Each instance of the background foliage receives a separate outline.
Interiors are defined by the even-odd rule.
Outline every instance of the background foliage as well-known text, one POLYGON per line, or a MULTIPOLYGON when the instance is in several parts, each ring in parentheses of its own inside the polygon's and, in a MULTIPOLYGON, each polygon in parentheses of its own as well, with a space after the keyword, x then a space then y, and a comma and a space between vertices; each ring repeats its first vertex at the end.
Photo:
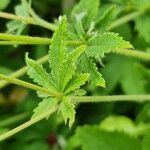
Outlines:
MULTIPOLYGON (((72 12, 71 10, 77 1, 71 0, 42 0, 44 1, 32 0, 32 7, 39 16, 50 22, 58 23, 57 19, 59 15, 66 14, 69 22, 69 27, 68 39, 73 40, 80 40, 84 41, 88 40, 87 56, 82 56, 80 66, 78 71, 85 74, 90 72, 89 85, 82 86, 86 91, 88 95, 98 95, 143 94, 150 94, 150 63, 139 59, 118 55, 114 53, 109 53, 112 49, 123 48, 133 48, 142 51, 148 54, 150 50, 150 4, 149 0, 101 0, 101 3, 97 0, 82 0, 74 8, 72 12), (133 18, 128 21, 118 25, 116 20, 130 13, 135 13, 133 18), (80 13, 82 11, 86 11, 87 15, 80 13), (104 33, 109 30, 115 33, 104 33), (130 44, 123 40, 130 41, 130 44), (113 21, 115 26, 111 26, 113 21), (106 45, 101 45, 101 43, 106 43, 106 45), (92 22, 95 22, 94 28, 92 22), (101 51, 97 51, 100 47, 101 51), (96 32, 98 35, 94 36, 96 32), (117 48, 115 44, 119 46, 117 48)), ((150 150, 150 102, 139 103, 133 102, 104 102, 102 103, 83 103, 76 105, 76 112, 75 121, 71 129, 65 125, 62 116, 55 113, 47 120, 43 120, 7 140, 0 143, 0 149, 5 150, 16 150, 21 148, 23 150, 34 150, 38 149, 45 150, 61 150, 65 149, 70 150, 74 149, 91 150, 125 150, 129 149, 142 150, 150 150)), ((28 120, 32 114, 33 109, 41 102, 41 98, 38 98, 34 91, 27 90, 18 86, 10 84, 8 86, 0 89, 0 134, 5 132, 28 120)), ((49 46, 43 45, 15 45, 7 46, 0 45, 0 73, 8 75, 25 65, 25 53, 29 52, 32 59, 36 59, 40 58, 48 53, 49 46)), ((26 35, 44 37, 52 37, 52 32, 47 29, 22 23, 17 21, 10 21, 0 18, 1 27, 0 32, 20 35, 26 35)), ((31 15, 26 11, 29 6, 20 2, 19 0, 4 0, 0 2, 0 10, 4 12, 8 12, 27 17, 31 15)), ((20 79, 32 82, 26 74, 20 79)), ((34 62, 28 58, 26 60, 29 66, 32 66, 34 62)), ((47 63, 43 65, 49 73, 49 66, 47 63)), ((74 115, 73 107, 70 103, 72 109, 70 109, 74 115)), ((64 113, 64 118, 70 118, 64 113)), ((51 69, 57 66, 50 66, 51 69)), ((70 46, 70 51, 74 48, 70 46)), ((38 16, 32 14, 35 18, 38 16)), ((59 40, 59 37, 53 37, 55 38, 59 40)), ((45 104, 41 109, 45 108, 45 104)), ((62 45, 64 49, 64 42, 62 45)))

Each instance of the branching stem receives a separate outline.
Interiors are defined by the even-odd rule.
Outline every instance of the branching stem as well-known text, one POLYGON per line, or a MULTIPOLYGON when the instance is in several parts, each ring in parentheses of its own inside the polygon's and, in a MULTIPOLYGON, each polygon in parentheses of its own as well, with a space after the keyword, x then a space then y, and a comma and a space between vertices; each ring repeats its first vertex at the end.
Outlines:
POLYGON ((56 26, 54 24, 50 23, 49 23, 45 21, 41 23, 37 22, 34 18, 29 17, 17 16, 13 14, 4 12, 0 12, 0 17, 3 18, 7 19, 20 21, 26 24, 31 24, 43 27, 48 29, 54 31, 56 30, 56 26))

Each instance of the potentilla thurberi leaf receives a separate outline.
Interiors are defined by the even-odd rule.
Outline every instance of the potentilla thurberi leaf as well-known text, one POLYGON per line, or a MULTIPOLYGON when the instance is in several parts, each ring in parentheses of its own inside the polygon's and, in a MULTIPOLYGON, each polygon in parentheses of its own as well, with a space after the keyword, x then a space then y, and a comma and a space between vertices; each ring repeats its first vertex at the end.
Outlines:
POLYGON ((95 58, 100 57, 104 57, 104 54, 107 53, 111 52, 113 50, 128 48, 133 48, 131 44, 130 43, 126 41, 121 37, 117 34, 115 33, 108 32, 101 34, 91 38, 87 43, 87 52, 88 56, 95 57, 95 58))
POLYGON ((66 87, 64 91, 65 94, 67 94, 75 90, 81 88, 79 87, 85 84, 85 83, 89 78, 89 74, 78 74, 74 76, 70 81, 66 87))
POLYGON ((78 58, 85 50, 85 46, 81 46, 69 53, 66 48, 66 44, 67 28, 67 24, 66 17, 63 17, 60 22, 59 25, 59 26, 52 39, 52 45, 50 46, 49 55, 49 60, 51 71, 52 77, 59 90, 62 91, 64 90, 67 84, 74 74, 76 69, 76 62, 78 58))
POLYGON ((65 121, 65 125, 67 122, 69 118, 69 127, 71 127, 74 122, 75 118, 75 109, 74 111, 75 106, 71 103, 69 98, 68 97, 64 97, 64 98, 60 105, 60 110, 65 121))
POLYGON ((89 79, 91 83, 92 86, 98 86, 105 87, 105 81, 102 77, 101 73, 97 71, 99 70, 98 69, 96 65, 90 57, 89 59, 85 53, 84 55, 82 55, 79 66, 79 71, 83 72, 84 73, 88 73, 90 74, 90 78, 89 79))
MULTIPOLYGON (((33 112, 34 112, 34 113, 32 117, 33 118, 34 118, 40 115, 49 111, 55 107, 56 107, 58 102, 56 98, 47 98, 43 99, 43 101, 39 103, 37 107, 35 108, 33 112)), ((48 115, 47 118, 49 117, 48 115)))
POLYGON ((85 13, 85 24, 88 25, 93 21, 95 20, 98 10, 99 6, 99 0, 80 0, 80 1, 75 7, 72 12, 72 15, 73 21, 76 14, 85 13))
POLYGON ((39 64, 35 61, 29 58, 28 59, 28 55, 26 55, 26 63, 28 67, 29 68, 27 74, 30 75, 28 76, 34 80, 34 82, 35 82, 44 87, 53 92, 56 92, 57 91, 55 87, 55 85, 51 78, 50 77, 50 76, 43 67, 43 66, 39 64))

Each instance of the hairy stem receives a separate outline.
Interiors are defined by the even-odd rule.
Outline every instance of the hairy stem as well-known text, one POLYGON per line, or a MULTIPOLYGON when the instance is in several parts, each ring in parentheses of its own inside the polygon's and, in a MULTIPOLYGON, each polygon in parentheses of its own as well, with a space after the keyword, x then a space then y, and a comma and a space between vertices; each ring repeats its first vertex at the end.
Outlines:
POLYGON ((38 21, 33 18, 29 17, 17 16, 13 14, 10 13, 0 12, 0 17, 3 18, 7 19, 14 20, 22 22, 26 24, 31 24, 43 27, 48 29, 54 31, 56 30, 56 26, 54 24, 50 23, 49 23, 45 21, 39 23, 38 21))
POLYGON ((130 101, 139 102, 150 101, 150 95, 114 95, 110 96, 91 96, 75 97, 71 97, 71 100, 76 103, 80 103, 93 102, 110 102, 125 101, 130 101))
POLYGON ((17 41, 21 42, 21 45, 24 41, 24 43, 35 44, 39 44, 44 45, 42 44, 47 45, 48 43, 48 46, 51 42, 51 39, 50 38, 46 38, 34 37, 30 36, 16 35, 4 33, 0 33, 0 40, 17 41))
MULTIPOLYGON (((49 45, 51 44, 51 40, 50 38, 46 38, 36 37, 30 36, 16 35, 4 33, 0 33, 0 40, 4 40, 5 41, 0 41, 0 45, 6 44, 10 45, 9 42, 12 42, 12 44, 19 44, 24 45, 22 44, 26 45, 29 44, 31 45, 36 44, 45 45, 49 45)), ((82 41, 67 41, 67 45, 78 46, 83 45, 81 44, 86 44, 82 41)))
MULTIPOLYGON (((9 75, 9 77, 16 78, 17 78, 23 75, 27 72, 28 68, 29 67, 25 66, 15 72, 9 75)), ((43 64, 48 61, 48 55, 47 55, 45 56, 44 56, 41 58, 36 61, 40 64, 43 64)), ((6 86, 9 82, 7 81, 0 81, 0 88, 2 88, 6 86)))
POLYGON ((14 116, 8 118, 4 120, 1 120, 0 123, 0 128, 3 127, 5 127, 12 124, 22 120, 26 118, 28 115, 28 113, 21 113, 23 114, 18 114, 14 116))
POLYGON ((142 15, 144 12, 143 11, 139 11, 137 12, 133 12, 126 15, 116 20, 110 24, 111 25, 107 27, 107 30, 111 30, 119 26, 132 20, 137 17, 142 15))
POLYGON ((45 118, 53 113, 58 109, 56 107, 52 109, 47 112, 44 113, 34 118, 19 126, 1 135, 0 136, 0 141, 2 141, 6 139, 19 132, 25 129, 39 121, 45 118))
POLYGON ((51 96, 53 96, 57 97, 61 96, 61 94, 53 92, 52 90, 52 92, 48 90, 45 88, 38 86, 34 84, 29 83, 15 78, 9 77, 5 75, 0 74, 0 79, 5 80, 9 82, 23 87, 37 91, 42 91, 40 92, 45 93, 51 96))
POLYGON ((117 50, 113 50, 112 52, 118 54, 131 57, 138 58, 146 61, 150 61, 150 53, 148 53, 136 50, 122 49, 115 49, 117 50))

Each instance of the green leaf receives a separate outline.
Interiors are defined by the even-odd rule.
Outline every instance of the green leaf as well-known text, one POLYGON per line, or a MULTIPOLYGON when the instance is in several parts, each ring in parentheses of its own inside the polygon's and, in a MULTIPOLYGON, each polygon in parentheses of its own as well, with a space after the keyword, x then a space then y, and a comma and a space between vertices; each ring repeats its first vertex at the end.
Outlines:
POLYGON ((62 86, 61 91, 65 91, 64 90, 68 83, 71 79, 75 73, 76 68, 76 64, 77 60, 80 56, 85 50, 85 46, 81 46, 77 48, 76 49, 69 53, 68 57, 66 58, 66 62, 64 63, 63 68, 61 72, 61 84, 62 86))
POLYGON ((89 78, 89 74, 78 74, 74 76, 70 81, 66 87, 66 89, 64 91, 65 94, 67 94, 75 90, 80 88, 80 86, 85 84, 85 83, 89 78))
POLYGON ((113 132, 108 132, 101 130, 98 126, 94 125, 96 126, 90 126, 78 127, 74 136, 70 140, 67 150, 77 149, 86 150, 128 150, 142 150, 141 148, 141 144, 140 140, 131 137, 123 133, 113 132))
POLYGON ((101 129, 112 132, 116 131, 118 132, 122 132, 130 135, 135 137, 142 136, 150 129, 150 127, 148 123, 146 124, 147 123, 136 124, 129 118, 125 116, 110 116, 106 118, 101 122, 100 127, 101 129))
MULTIPOLYGON (((11 33, 15 34, 14 33, 18 35, 21 34, 26 27, 26 24, 22 22, 13 20, 14 21, 9 21, 6 26, 7 26, 7 33, 11 33)), ((15 14, 18 16, 30 17, 30 15, 28 11, 31 6, 31 0, 29 4, 26 0, 22 0, 21 3, 22 4, 17 5, 15 8, 15 14)))
MULTIPOLYGON (((45 99, 37 105, 39 106, 35 108, 33 112, 34 112, 33 116, 31 117, 34 118, 40 115, 49 111, 55 107, 56 107, 58 102, 57 99, 53 98, 45 98, 45 99)), ((48 115, 47 118, 49 117, 48 115)))
POLYGON ((148 91, 147 85, 148 87, 149 82, 146 81, 150 78, 149 74, 149 70, 138 62, 134 60, 127 58, 126 58, 119 56, 115 56, 111 57, 108 57, 108 61, 105 66, 102 70, 104 78, 105 78, 107 87, 106 92, 107 93, 111 93, 119 83, 121 85, 122 89, 125 94, 146 94, 148 91), (116 74, 116 70, 119 69, 119 70, 116 74), (113 77, 112 74, 115 74, 113 77))
POLYGON ((98 20, 96 22, 96 28, 100 31, 101 31, 107 28, 108 24, 109 26, 111 22, 112 22, 116 15, 115 13, 116 5, 105 5, 107 6, 103 6, 100 10, 97 16, 98 20))
POLYGON ((80 60, 79 68, 79 72, 80 71, 84 73, 88 73, 90 74, 90 78, 89 79, 93 87, 94 86, 100 86, 105 87, 105 80, 103 79, 101 74, 100 73, 99 71, 98 73, 98 69, 96 65, 93 61, 93 60, 89 58, 84 54, 84 56, 83 54, 80 60))
POLYGON ((71 129, 71 127, 75 120, 75 110, 74 109, 75 107, 66 96, 61 103, 60 106, 60 110, 65 121, 65 125, 66 124, 68 119, 69 119, 69 126, 71 129))
POLYGON ((50 76, 43 67, 43 66, 39 64, 35 61, 31 59, 28 58, 28 55, 26 55, 26 62, 29 69, 27 73, 29 76, 29 77, 33 79, 34 81, 35 82, 44 87, 49 89, 51 91, 55 91, 55 92, 57 91, 55 87, 55 85, 51 78, 50 77, 50 76))
POLYGON ((0 3, 0 10, 2 10, 6 8, 10 2, 10 0, 1 0, 0 3))
POLYGON ((69 53, 66 48, 66 39, 67 33, 66 35, 67 29, 67 22, 66 17, 63 17, 60 21, 59 26, 57 30, 54 34, 52 41, 52 45, 50 46, 49 57, 49 62, 50 64, 52 77, 57 86, 59 90, 63 92, 66 86, 69 81, 73 76, 75 74, 76 66, 76 61, 85 50, 85 46, 81 46, 77 48, 69 53))
POLYGON ((145 40, 146 41, 149 43, 150 43, 150 13, 148 14, 149 13, 145 14, 139 17, 135 20, 135 24, 136 26, 135 27, 138 32, 139 32, 139 36, 143 37, 145 40))
POLYGON ((51 74, 52 78, 57 86, 58 89, 61 89, 61 75, 62 77, 61 73, 64 67, 64 63, 66 58, 67 49, 66 48, 66 44, 67 28, 67 20, 65 16, 58 19, 60 19, 59 25, 53 36, 52 41, 52 43, 50 47, 49 54, 49 62, 51 70, 51 74))
POLYGON ((127 60, 122 64, 123 70, 122 75, 120 79, 120 83, 124 92, 127 94, 146 94, 147 92, 146 93, 147 87, 146 89, 147 81, 146 79, 148 79, 146 76, 147 72, 146 74, 145 69, 140 63, 128 60, 127 60))
POLYGON ((87 53, 89 56, 98 58, 99 57, 104 57, 104 54, 107 53, 111 52, 112 50, 128 48, 133 48, 131 44, 128 42, 124 40, 123 39, 123 38, 118 36, 118 34, 109 32, 105 32, 107 33, 104 33, 100 35, 98 35, 90 39, 87 43, 87 53))
POLYGON ((99 7, 99 0, 80 0, 80 1, 75 7, 72 12, 72 15, 73 21, 76 14, 85 13, 85 21, 86 25, 88 25, 93 21, 97 18, 96 17, 99 7))

